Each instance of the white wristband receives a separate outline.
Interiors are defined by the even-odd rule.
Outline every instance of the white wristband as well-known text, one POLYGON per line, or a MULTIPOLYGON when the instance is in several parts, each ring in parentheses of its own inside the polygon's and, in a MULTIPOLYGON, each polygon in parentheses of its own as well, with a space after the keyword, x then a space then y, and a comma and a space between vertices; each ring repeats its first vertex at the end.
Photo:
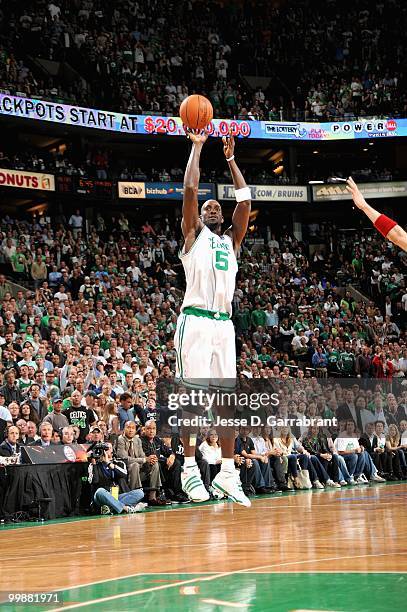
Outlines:
POLYGON ((251 200, 251 192, 250 188, 248 186, 235 190, 235 198, 238 203, 249 200, 251 200))
POLYGON ((235 159, 235 157, 233 154, 230 158, 226 158, 226 161, 229 162, 235 159))

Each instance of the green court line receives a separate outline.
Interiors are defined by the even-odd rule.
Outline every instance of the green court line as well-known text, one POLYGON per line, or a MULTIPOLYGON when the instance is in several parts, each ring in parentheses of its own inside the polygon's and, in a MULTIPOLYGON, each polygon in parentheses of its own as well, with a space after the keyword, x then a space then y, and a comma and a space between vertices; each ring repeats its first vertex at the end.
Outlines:
POLYGON ((85 604, 77 609, 87 612, 130 612, 141 609, 159 610, 163 612, 220 612, 233 609, 226 604, 239 605, 241 610, 257 612, 291 612, 295 610, 319 610, 341 612, 382 612, 387 609, 393 612, 404 612, 407 575, 398 573, 309 573, 240 573, 227 575, 209 574, 146 574, 124 579, 110 580, 97 584, 60 591, 63 603, 49 606, 37 605, 19 605, 1 604, 0 610, 6 612, 50 612, 65 607, 69 609, 77 603, 85 604), (109 601, 102 599, 116 596, 120 597, 109 601), (189 583, 187 587, 177 584, 185 582, 189 583), (208 603, 214 600, 219 603, 208 603))

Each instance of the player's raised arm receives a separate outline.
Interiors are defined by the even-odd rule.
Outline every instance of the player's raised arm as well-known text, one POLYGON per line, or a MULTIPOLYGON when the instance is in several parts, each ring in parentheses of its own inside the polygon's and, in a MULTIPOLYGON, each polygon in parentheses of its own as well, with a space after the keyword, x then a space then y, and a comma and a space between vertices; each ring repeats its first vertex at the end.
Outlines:
MULTIPOLYGON (((188 136, 192 143, 192 147, 184 177, 183 215, 181 225, 184 238, 187 244, 189 238, 194 242, 196 231, 202 228, 203 224, 199 217, 198 204, 198 192, 200 173, 199 165, 201 152, 203 145, 208 137, 208 133, 196 130, 188 130, 188 136)), ((186 245, 188 251, 188 245, 186 245)))
POLYGON ((405 251, 407 251, 407 233, 393 220, 382 214, 376 210, 367 203, 358 187, 352 178, 350 177, 347 182, 347 189, 351 194, 354 202, 357 207, 365 213, 367 217, 371 220, 377 230, 387 239, 398 246, 405 251))
POLYGON ((239 249, 247 231, 251 207, 251 194, 250 189, 246 184, 245 180, 235 160, 234 155, 235 142, 234 138, 231 134, 222 138, 225 157, 230 169, 235 189, 235 194, 237 203, 232 218, 232 226, 227 232, 231 234, 235 252, 239 249))

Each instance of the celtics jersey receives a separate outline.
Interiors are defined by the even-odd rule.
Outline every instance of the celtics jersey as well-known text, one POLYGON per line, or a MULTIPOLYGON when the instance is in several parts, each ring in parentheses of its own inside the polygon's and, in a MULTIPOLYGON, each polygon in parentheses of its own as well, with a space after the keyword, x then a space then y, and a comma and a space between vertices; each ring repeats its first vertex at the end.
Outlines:
POLYGON ((232 308, 231 304, 235 288, 235 279, 238 267, 233 247, 232 239, 227 235, 219 236, 204 226, 189 251, 185 253, 183 248, 180 254, 186 277, 186 291, 181 311, 186 307, 194 307, 207 310, 232 314, 232 308))

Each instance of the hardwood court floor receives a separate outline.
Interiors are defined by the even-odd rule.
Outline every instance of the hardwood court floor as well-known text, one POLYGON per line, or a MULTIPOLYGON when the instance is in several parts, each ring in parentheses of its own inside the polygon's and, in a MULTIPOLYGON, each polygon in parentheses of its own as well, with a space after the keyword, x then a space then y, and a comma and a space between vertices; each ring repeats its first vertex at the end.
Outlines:
POLYGON ((181 506, 133 515, 70 521, 58 521, 32 527, 0 530, 1 561, 0 586, 3 601, 7 592, 59 591, 65 603, 49 606, 0 606, 1 610, 67 610, 79 608, 86 610, 127 611, 146 608, 168 611, 189 610, 208 612, 232 609, 281 612, 292 610, 333 610, 341 612, 405 611, 407 555, 407 483, 401 483, 298 493, 256 498, 250 510, 228 502, 221 502, 197 506, 181 506))

